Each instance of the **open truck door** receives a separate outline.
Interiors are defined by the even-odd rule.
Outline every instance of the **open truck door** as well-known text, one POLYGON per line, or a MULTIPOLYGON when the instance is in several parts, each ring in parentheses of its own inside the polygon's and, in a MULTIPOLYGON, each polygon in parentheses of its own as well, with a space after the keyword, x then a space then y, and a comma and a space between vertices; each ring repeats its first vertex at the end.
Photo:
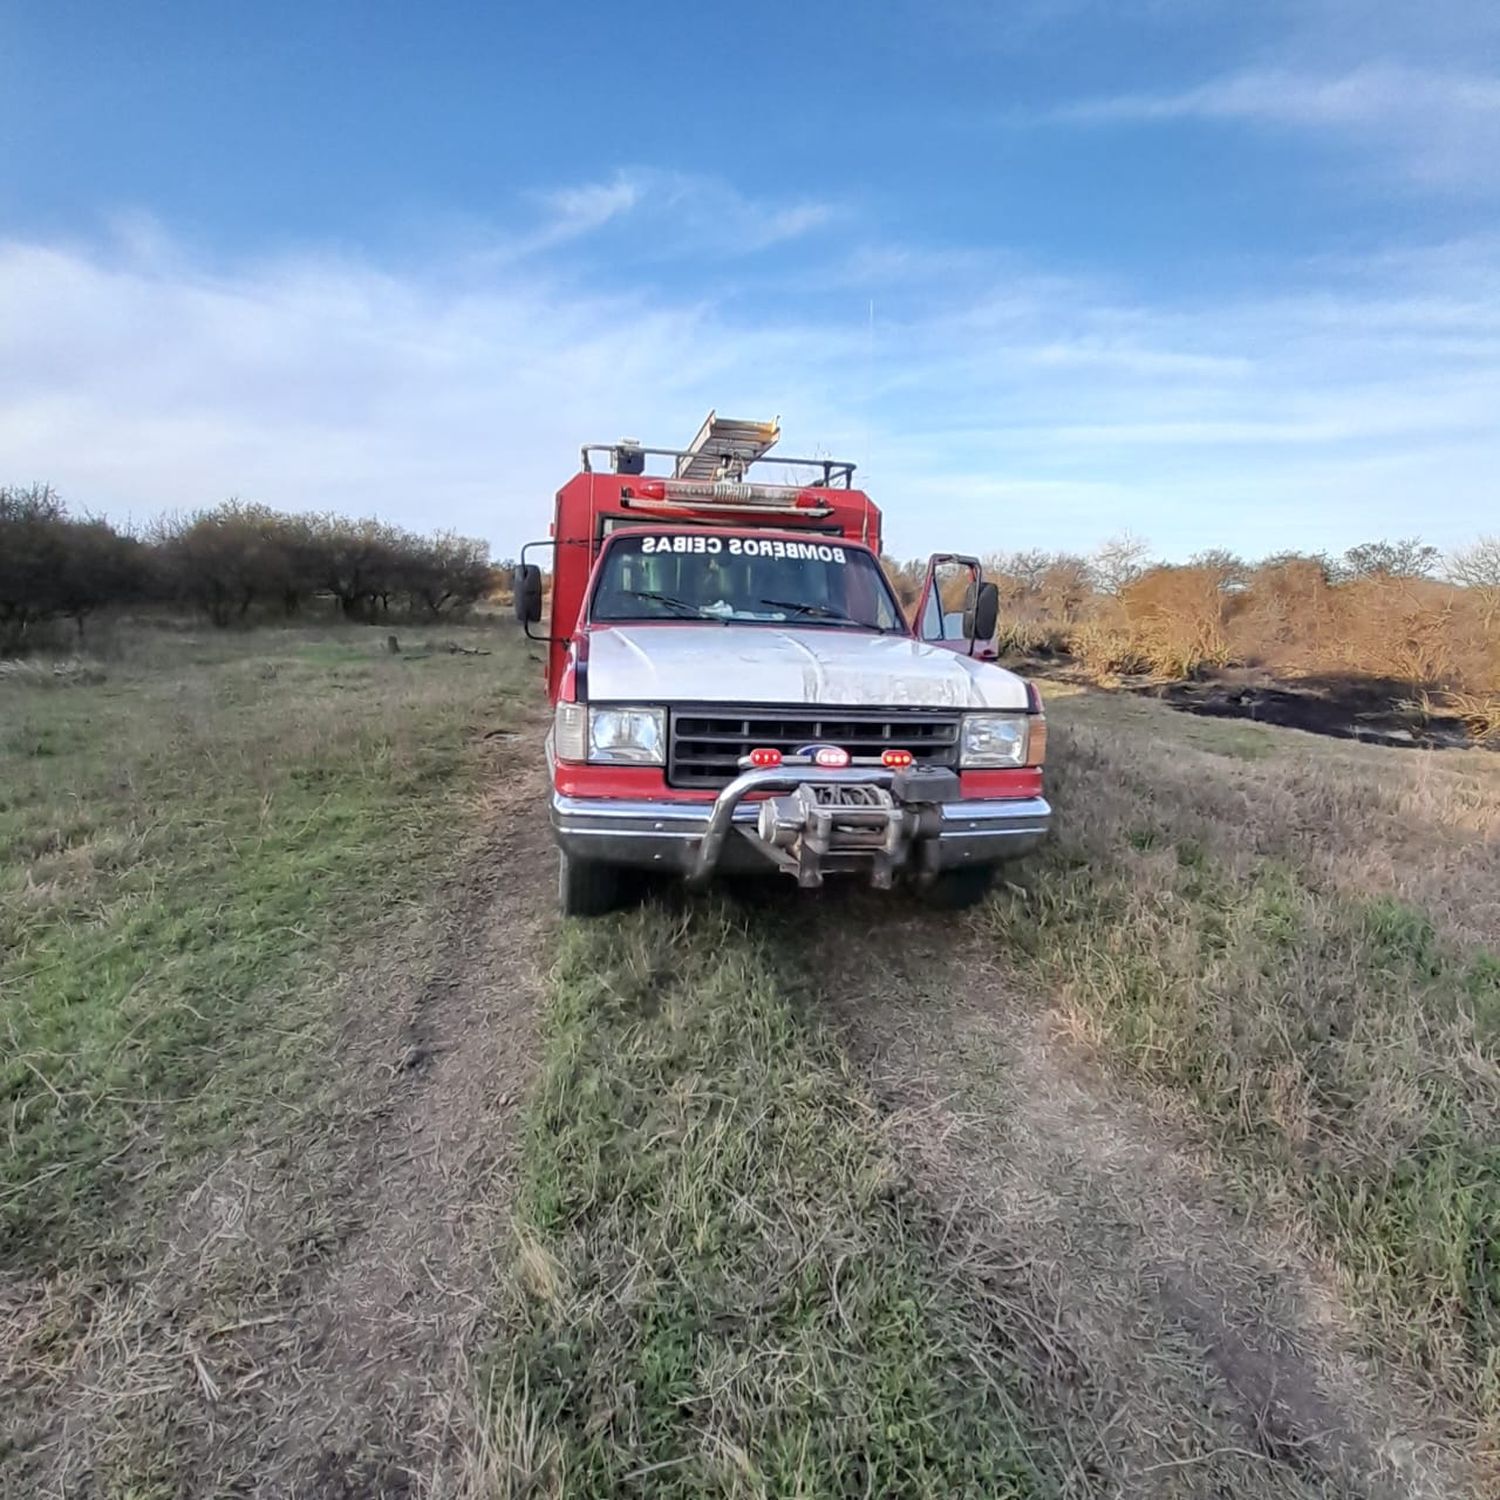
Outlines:
POLYGON ((998 590, 995 584, 984 580, 979 559, 959 554, 935 554, 930 557, 916 613, 916 633, 922 641, 979 659, 995 658, 994 638, 998 622, 998 590))

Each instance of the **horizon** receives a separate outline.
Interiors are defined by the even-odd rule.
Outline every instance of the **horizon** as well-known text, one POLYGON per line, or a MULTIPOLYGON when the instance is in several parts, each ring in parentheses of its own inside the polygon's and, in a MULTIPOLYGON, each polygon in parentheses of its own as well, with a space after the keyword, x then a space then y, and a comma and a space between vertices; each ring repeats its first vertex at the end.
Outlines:
POLYGON ((783 421, 782 452, 848 458, 885 515, 889 552, 1088 550, 1127 530, 1171 562, 1217 546, 1252 557, 1417 535, 1446 552, 1494 529, 1500 454, 1500 13, 1471 0, 1441 0, 1420 15, 1329 0, 1242 13, 1224 4, 1025 0, 1002 18, 960 1, 849 14, 772 6, 761 29, 781 58, 838 59, 839 88, 814 87, 795 65, 731 64, 703 78, 704 16, 665 6, 650 29, 602 5, 538 16, 455 2, 423 16, 276 3, 238 17, 160 1, 123 12, 91 2, 0 16, 0 315, 9 356, 0 369, 0 484, 51 483, 73 510, 136 523, 237 498, 287 511, 329 510, 485 538, 502 558, 541 534, 585 440, 685 445, 706 412, 783 421))

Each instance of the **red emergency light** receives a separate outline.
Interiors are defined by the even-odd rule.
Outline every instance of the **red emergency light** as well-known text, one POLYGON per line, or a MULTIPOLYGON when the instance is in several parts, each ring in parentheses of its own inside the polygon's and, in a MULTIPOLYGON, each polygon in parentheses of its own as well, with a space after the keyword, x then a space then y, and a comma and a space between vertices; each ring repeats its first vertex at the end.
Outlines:
POLYGON ((752 749, 748 757, 752 766, 758 768, 774 768, 782 765, 783 755, 779 749, 766 747, 752 749))
POLYGON ((634 481, 625 492, 626 500, 651 504, 680 506, 686 509, 706 507, 765 509, 821 513, 827 510, 827 500, 812 491, 798 487, 747 483, 727 480, 708 481, 648 478, 634 481))
POLYGON ((911 751, 903 749, 886 749, 881 756, 882 766, 893 769, 904 769, 912 766, 914 757, 911 751))

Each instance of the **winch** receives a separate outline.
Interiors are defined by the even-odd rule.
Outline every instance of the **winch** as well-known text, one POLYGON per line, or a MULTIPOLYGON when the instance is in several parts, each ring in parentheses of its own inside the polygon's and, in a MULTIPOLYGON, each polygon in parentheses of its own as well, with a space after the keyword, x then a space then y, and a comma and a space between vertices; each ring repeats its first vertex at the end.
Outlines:
POLYGON ((867 873, 874 887, 890 888, 898 872, 907 866, 912 841, 937 834, 940 821, 939 805, 958 796, 958 778, 946 770, 907 769, 887 777, 886 784, 835 782, 809 779, 786 795, 770 797, 760 805, 754 829, 741 829, 783 871, 794 876, 801 887, 818 887, 827 873, 867 873))

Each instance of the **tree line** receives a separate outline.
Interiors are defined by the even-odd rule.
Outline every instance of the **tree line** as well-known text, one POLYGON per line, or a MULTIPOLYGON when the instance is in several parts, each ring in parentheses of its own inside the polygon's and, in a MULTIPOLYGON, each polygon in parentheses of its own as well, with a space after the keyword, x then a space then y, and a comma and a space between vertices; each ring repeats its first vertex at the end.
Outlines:
MULTIPOLYGON (((983 559, 986 576, 997 583, 1001 598, 1000 647, 1013 655, 1069 656, 1099 677, 1141 673, 1183 678, 1235 663, 1291 675, 1344 674, 1378 678, 1407 687, 1415 698, 1426 691, 1483 697, 1486 714, 1500 715, 1500 536, 1487 536, 1446 556, 1417 538, 1372 541, 1336 555, 1289 552, 1251 561, 1224 550, 1204 551, 1181 565, 1151 560, 1146 544, 1129 535, 1113 539, 1090 555, 1037 550, 990 554, 983 559)), ((910 604, 921 586, 924 563, 887 561, 900 591, 910 604)))
POLYGON ((349 620, 373 620, 401 613, 433 618, 462 611, 491 592, 507 570, 492 563, 487 542, 445 531, 419 535, 376 519, 353 519, 336 514, 295 515, 232 499, 218 506, 158 521, 139 532, 123 531, 98 518, 73 516, 50 486, 0 487, 0 649, 18 650, 50 620, 71 620, 81 634, 89 615, 108 606, 151 603, 190 605, 219 628, 271 614, 294 618, 318 601, 349 620))
MULTIPOLYGON (((1126 534, 1087 554, 1036 550, 989 554, 985 573, 1001 588, 1001 647, 1014 654, 1067 655, 1098 675, 1150 672, 1181 677, 1237 662, 1285 673, 1355 673, 1432 689, 1500 697, 1500 536, 1486 537, 1446 557, 1418 538, 1372 541, 1338 555, 1286 553, 1250 562, 1224 550, 1204 551, 1183 564, 1152 561, 1146 544, 1126 534)), ((419 535, 380 521, 329 514, 295 515, 235 500, 126 532, 98 518, 73 516, 50 486, 0 487, 0 651, 23 649, 49 621, 70 620, 81 634, 90 614, 110 606, 153 603, 192 607, 220 628, 268 616, 295 617, 318 607, 350 620, 456 614, 509 584, 510 564, 491 562, 486 542, 443 531, 419 535)), ((925 565, 885 559, 903 599, 914 603, 925 565)))

